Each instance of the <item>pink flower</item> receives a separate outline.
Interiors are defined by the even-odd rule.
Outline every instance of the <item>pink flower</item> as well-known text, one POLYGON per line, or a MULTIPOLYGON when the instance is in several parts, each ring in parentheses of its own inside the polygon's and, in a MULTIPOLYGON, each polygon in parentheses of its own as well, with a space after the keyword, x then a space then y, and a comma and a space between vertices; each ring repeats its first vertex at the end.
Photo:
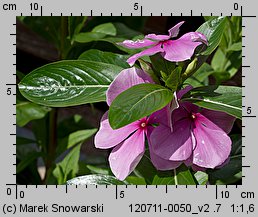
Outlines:
MULTIPOLYGON (((183 162, 196 168, 214 168, 223 164, 228 159, 231 149, 231 139, 227 134, 231 131, 235 118, 223 112, 209 110, 207 109, 201 109, 197 106, 188 102, 182 102, 178 101, 178 107, 172 113, 172 123, 173 129, 171 130, 167 116, 166 108, 156 113, 155 119, 159 119, 160 125, 154 129, 150 137, 150 145, 153 152, 163 160, 162 164, 158 163, 155 165, 157 169, 162 170, 173 169, 176 167, 171 163, 177 163, 179 164, 183 162)), ((189 87, 183 90, 182 90, 177 93, 177 98, 180 99, 185 92, 189 91, 189 87)))
MULTIPOLYGON (((143 155, 145 150, 145 135, 149 135, 150 131, 153 127, 151 125, 152 121, 152 117, 146 117, 132 123, 121 128, 114 130, 111 127, 108 120, 108 112, 106 112, 101 119, 100 128, 95 137, 95 145, 97 148, 106 149, 113 148, 113 149, 109 157, 109 161, 111 169, 113 173, 118 179, 123 180, 134 170, 136 166, 139 162, 143 155)), ((153 83, 152 79, 144 72, 141 70, 133 67, 122 71, 120 73, 111 84, 107 92, 107 102, 109 106, 118 94, 135 85, 143 83, 153 83)))
POLYGON ((131 41, 133 40, 126 40, 118 44, 124 47, 129 48, 135 49, 139 48, 150 47, 143 50, 143 51, 132 56, 127 60, 128 64, 132 66, 138 58, 148 55, 149 56, 153 55, 157 53, 161 53, 164 58, 169 61, 179 62, 180 61, 184 61, 191 58, 194 52, 195 48, 203 43, 207 45, 208 44, 206 36, 201 33, 197 32, 190 32, 185 34, 176 40, 170 40, 170 38, 177 37, 179 30, 180 26, 184 23, 184 20, 173 27, 168 31, 170 35, 163 35, 149 34, 145 36, 143 40, 131 41))

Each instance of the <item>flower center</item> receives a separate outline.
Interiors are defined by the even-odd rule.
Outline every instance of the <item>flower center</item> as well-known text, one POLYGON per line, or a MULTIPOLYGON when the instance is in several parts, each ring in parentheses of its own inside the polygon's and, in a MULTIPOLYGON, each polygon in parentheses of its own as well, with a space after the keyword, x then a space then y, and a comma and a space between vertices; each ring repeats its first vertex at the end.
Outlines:
POLYGON ((143 122, 139 125, 143 128, 145 128, 147 124, 144 122, 143 122))
POLYGON ((194 119, 192 120, 196 119, 196 115, 195 114, 191 114, 191 119, 194 119))

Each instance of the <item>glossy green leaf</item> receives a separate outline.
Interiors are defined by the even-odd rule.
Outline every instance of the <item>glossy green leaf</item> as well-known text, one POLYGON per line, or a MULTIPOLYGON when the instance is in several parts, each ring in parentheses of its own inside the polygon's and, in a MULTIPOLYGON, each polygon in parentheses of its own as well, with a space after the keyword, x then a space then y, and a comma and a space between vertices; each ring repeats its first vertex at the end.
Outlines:
POLYGON ((80 153, 81 144, 80 144, 76 146, 64 157, 64 158, 61 162, 57 163, 56 167, 53 171, 53 174, 56 178, 58 182, 58 184, 63 184, 69 179, 74 178, 79 169, 78 166, 79 159, 80 153))
POLYGON ((185 95, 185 101, 190 101, 198 106, 213 110, 216 110, 225 112, 237 118, 242 119, 242 90, 240 87, 228 86, 207 86, 203 87, 197 88, 192 89, 189 93, 185 95))
POLYGON ((112 103, 110 107, 109 114, 109 121, 112 128, 115 129, 122 127, 126 125, 142 118, 164 107, 172 100, 173 96, 173 92, 166 88, 162 86, 155 84, 140 84, 130 88, 118 95, 112 103))
POLYGON ((198 87, 208 85, 208 76, 215 72, 214 71, 212 67, 209 65, 210 64, 204 63, 193 75, 186 80, 185 79, 185 84, 189 84, 194 87, 198 87))
POLYGON ((175 185, 195 185, 196 183, 194 178, 190 171, 186 166, 182 164, 181 166, 173 170, 174 172, 173 176, 175 185))
POLYGON ((208 181, 208 177, 209 178, 207 173, 201 171, 197 171, 194 175, 195 178, 199 185, 206 185, 208 181))
POLYGON ((96 102, 105 101, 105 94, 109 85, 122 69, 121 67, 105 63, 89 61, 75 60, 67 60, 46 65, 33 71, 23 78, 23 79, 19 84, 19 89, 23 96, 35 103, 55 107, 63 107, 83 104, 96 102))
POLYGON ((98 62, 106 63, 119 66, 123 68, 128 68, 130 67, 126 61, 127 61, 128 57, 128 55, 125 55, 117 54, 110 52, 104 52, 99 50, 93 49, 89 50, 88 50, 81 54, 78 59, 81 60, 93 61, 98 62))
POLYGON ((74 178, 74 179, 67 181, 67 185, 123 185, 128 183, 121 181, 120 181, 115 178, 115 177, 109 175, 105 175, 96 174, 92 175, 88 175, 74 178))
POLYGON ((17 125, 21 127, 25 125, 32 120, 44 118, 43 117, 52 109, 47 107, 35 104, 31 102, 25 101, 24 102, 20 101, 21 102, 17 102, 16 107, 16 121, 17 125))
POLYGON ((115 36, 116 34, 116 30, 115 26, 111 23, 104 23, 106 24, 101 24, 97 26, 92 29, 92 32, 99 33, 101 33, 107 35, 115 36))
POLYGON ((226 25, 226 17, 219 17, 209 20, 200 26, 196 31, 199 32, 203 33, 207 38, 208 40, 208 45, 207 49, 203 52, 200 54, 205 55, 210 55, 216 48, 219 44, 223 35, 224 30, 226 25))

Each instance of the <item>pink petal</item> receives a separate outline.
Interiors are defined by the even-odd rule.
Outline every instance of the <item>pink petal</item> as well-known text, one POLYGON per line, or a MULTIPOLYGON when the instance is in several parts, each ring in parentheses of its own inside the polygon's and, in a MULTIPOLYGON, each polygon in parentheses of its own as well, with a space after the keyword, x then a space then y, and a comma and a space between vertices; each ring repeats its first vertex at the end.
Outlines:
POLYGON ((132 133, 137 130, 139 126, 137 122, 132 123, 121 128, 114 130, 111 127, 108 120, 108 112, 106 112, 101 119, 100 128, 96 135, 95 134, 94 143, 96 148, 107 149, 113 147, 117 145, 126 139, 132 133))
POLYGON ((150 115, 149 120, 152 124, 158 124, 158 125, 162 124, 166 126, 170 126, 171 119, 170 106, 168 105, 162 109, 157 111, 150 115))
POLYGON ((179 23, 175 25, 175 26, 168 30, 169 34, 169 38, 176 37, 178 36, 179 32, 180 29, 179 29, 181 26, 185 21, 183 21, 179 23))
POLYGON ((169 40, 163 43, 164 53, 164 58, 170 61, 176 61, 174 62, 184 61, 190 59, 194 53, 196 47, 200 45, 201 45, 204 40, 204 36, 200 33, 194 32, 190 32, 183 35, 183 36, 176 40, 169 40))
POLYGON ((236 119, 236 118, 223 112, 219 111, 210 110, 206 109, 203 109, 201 112, 201 114, 207 118, 223 130, 228 134, 231 130, 236 119))
POLYGON ((194 135, 196 139, 196 147, 193 153, 193 163, 198 166, 208 168, 214 168, 222 164, 228 157, 230 153, 231 149, 231 140, 229 136, 221 129, 207 118, 200 114, 196 114, 195 126, 194 131, 194 135))
POLYGON ((198 32, 194 32, 194 34, 192 34, 192 40, 196 42, 202 42, 204 44, 208 45, 208 41, 206 36, 202 33, 198 32))
POLYGON ((143 71, 134 67, 131 68, 122 70, 110 85, 106 93, 107 103, 110 106, 113 100, 121 93, 127 89, 135 85, 143 83, 151 83, 153 82, 151 78, 143 71))
POLYGON ((189 167, 193 167, 191 168, 195 171, 205 171, 207 168, 196 166, 198 165, 193 164, 193 155, 191 155, 185 162, 184 160, 184 164, 189 167))
POLYGON ((148 55, 149 56, 153 55, 159 52, 163 52, 163 48, 162 50, 161 45, 158 44, 152 47, 142 51, 142 52, 136 54, 130 57, 127 61, 130 66, 134 65, 134 64, 139 57, 140 59, 140 57, 148 55))
POLYGON ((154 153, 164 159, 175 161, 180 161, 185 160, 191 156, 194 144, 192 140, 191 127, 191 123, 192 122, 187 119, 186 119, 179 121, 173 125, 173 131, 172 133, 170 127, 162 125, 159 126, 154 129, 150 137, 151 145, 154 153))
POLYGON ((153 34, 149 34, 145 36, 146 39, 150 39, 156 41, 162 41, 167 40, 171 37, 167 35, 159 35, 153 34))
POLYGON ((190 85, 186 86, 186 87, 182 89, 177 92, 177 97, 179 101, 183 96, 184 95, 189 92, 189 91, 193 89, 194 88, 190 85))
POLYGON ((153 152, 151 148, 150 149, 150 154, 151 160, 156 169, 159 170, 163 171, 170 170, 174 169, 180 166, 182 162, 180 161, 173 161, 164 159, 160 157, 153 152))
POLYGON ((172 123, 174 124, 178 122, 180 120, 187 118, 192 114, 190 113, 197 113, 198 111, 198 106, 195 105, 189 102, 180 102, 179 104, 179 108, 175 109, 172 113, 172 123))
POLYGON ((158 43, 151 40, 144 38, 146 39, 133 41, 131 40, 126 40, 120 43, 117 43, 117 44, 127 48, 138 49, 136 48, 141 48, 157 44, 158 43))
POLYGON ((144 154, 145 146, 145 136, 144 131, 140 130, 138 130, 127 139, 119 145, 114 148, 111 153, 109 157, 109 161, 111 169, 114 175, 120 180, 124 180, 135 168, 144 154))

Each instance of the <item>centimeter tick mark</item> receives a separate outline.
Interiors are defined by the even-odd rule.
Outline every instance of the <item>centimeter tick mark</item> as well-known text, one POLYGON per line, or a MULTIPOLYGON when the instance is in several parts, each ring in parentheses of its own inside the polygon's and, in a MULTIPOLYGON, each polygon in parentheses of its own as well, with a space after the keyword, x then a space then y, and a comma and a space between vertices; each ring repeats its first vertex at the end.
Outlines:
POLYGON ((118 188, 116 184, 115 189, 115 198, 118 199, 118 188))

